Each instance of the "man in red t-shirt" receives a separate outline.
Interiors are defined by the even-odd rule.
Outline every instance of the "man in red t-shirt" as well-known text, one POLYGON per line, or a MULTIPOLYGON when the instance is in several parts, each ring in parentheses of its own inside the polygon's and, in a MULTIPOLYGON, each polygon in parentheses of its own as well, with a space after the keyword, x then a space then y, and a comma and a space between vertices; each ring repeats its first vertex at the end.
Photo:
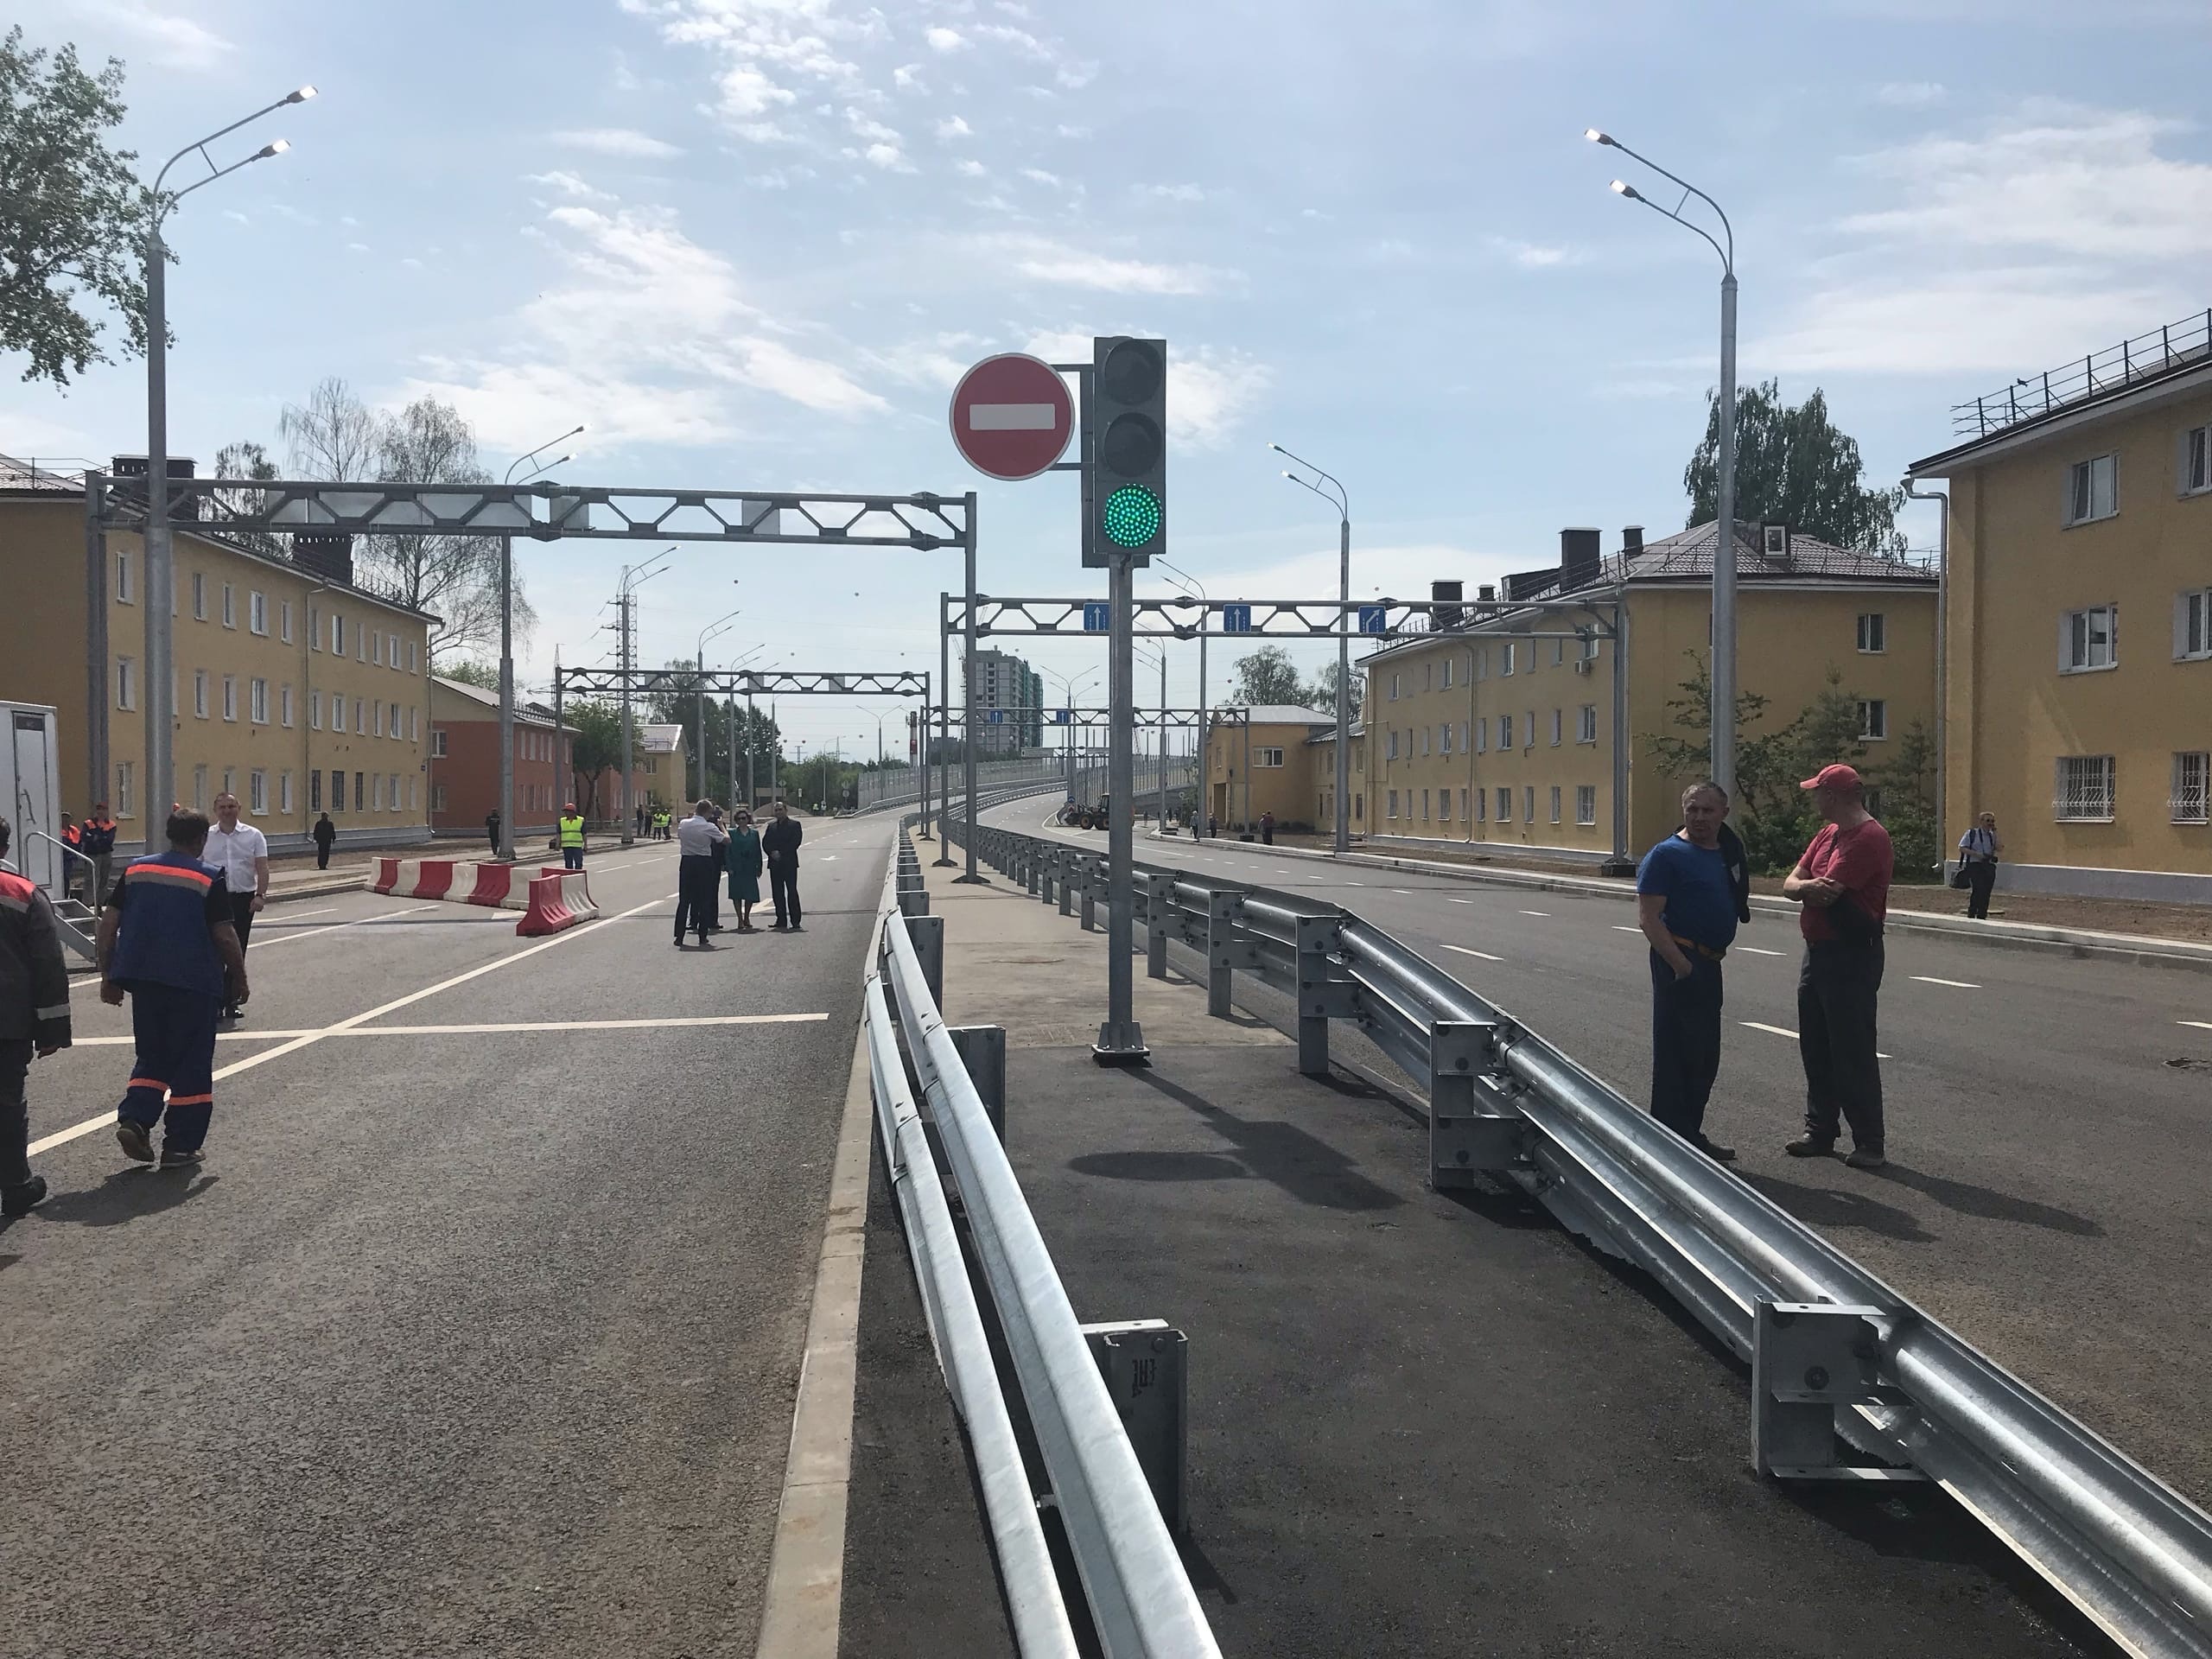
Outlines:
POLYGON ((1883 934, 1894 855, 1887 831, 1865 808, 1863 780, 1853 766, 1835 763, 1802 784, 1826 821, 1784 882, 1783 895, 1802 904, 1801 929, 1807 944, 1797 993, 1801 1057, 1807 1080, 1806 1134, 1784 1149, 1796 1157, 1827 1156, 1834 1151, 1843 1122, 1851 1127, 1854 1148, 1845 1162, 1857 1168, 1881 1168, 1885 1161, 1882 1090, 1877 1046, 1877 1003, 1884 965, 1883 934))

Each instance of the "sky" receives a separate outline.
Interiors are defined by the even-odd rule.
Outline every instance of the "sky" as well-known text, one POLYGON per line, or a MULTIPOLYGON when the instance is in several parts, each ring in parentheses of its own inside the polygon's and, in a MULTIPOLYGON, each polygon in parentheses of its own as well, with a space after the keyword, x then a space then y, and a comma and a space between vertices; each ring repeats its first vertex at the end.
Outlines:
MULTIPOLYGON (((197 193, 171 220, 171 451, 207 461, 227 441, 275 438, 279 411, 334 374, 379 406, 435 394, 474 422, 491 469, 582 422, 563 480, 610 486, 979 494, 981 587, 1004 594, 1103 593, 1077 562, 1072 477, 999 485, 970 472, 951 445, 945 404, 962 369, 995 351, 1086 358, 1093 334, 1155 334, 1169 341, 1169 556, 1217 599, 1333 595, 1335 512, 1283 480, 1270 439, 1326 467, 1350 488, 1356 594, 1424 598, 1433 577, 1476 582, 1555 562, 1561 526, 1680 528, 1688 507, 1681 477, 1717 378, 1719 258, 1704 241, 1606 188, 1617 174, 1669 204, 1663 181, 1581 136, 1596 124, 1716 197, 1732 219, 1741 290, 1739 378, 1827 396, 1879 483, 1950 442, 1950 406, 2212 304, 2212 140, 2196 121, 2212 55, 2212 10, 2190 0, 1776 0, 1706 4, 1655 0, 704 0, 383 1, 46 0, 29 41, 125 61, 128 143, 151 162, 308 81, 321 93, 213 146, 219 162, 282 136, 292 149, 197 193)), ((839 671, 935 666, 937 594, 960 581, 955 553, 685 545, 639 594, 642 660, 690 657, 705 626, 738 609, 707 658, 839 671)), ((143 365, 98 366, 65 393, 0 378, 0 453, 84 461, 144 448, 143 365)), ((620 567, 654 549, 574 542, 516 550, 538 625, 518 656, 525 687, 547 687, 553 661, 600 662, 620 567)), ((903 730, 901 705, 817 699, 779 709, 787 734, 868 753, 903 730)), ((1103 642, 1002 640, 1050 673, 1103 688, 1103 642)), ((1169 650, 1170 700, 1196 701, 1196 647, 1169 650)), ((1933 508, 1909 510, 1914 544, 1933 545, 1933 508)), ((1213 700, 1229 683, 1227 648, 1211 653, 1213 700)))

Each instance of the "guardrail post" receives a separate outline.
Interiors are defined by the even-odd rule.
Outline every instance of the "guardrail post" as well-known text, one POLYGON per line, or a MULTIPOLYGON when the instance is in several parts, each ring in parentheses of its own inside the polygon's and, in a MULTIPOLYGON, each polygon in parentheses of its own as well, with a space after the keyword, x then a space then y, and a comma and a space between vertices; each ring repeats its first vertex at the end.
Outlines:
POLYGON ((944 1006, 944 925, 943 918, 926 915, 903 918, 925 975, 932 1001, 941 1012, 944 1006))
POLYGON ((1079 924, 1084 931, 1092 931, 1096 925, 1096 889, 1095 873, 1090 860, 1079 860, 1080 893, 1079 898, 1079 924))
POLYGON ((1083 1325, 1082 1332, 1169 1531, 1178 1536, 1186 1534, 1187 1401, 1187 1337, 1160 1319, 1150 1319, 1083 1325))
POLYGON ((1341 918, 1335 916, 1300 916, 1295 918, 1294 945, 1296 955, 1298 1066, 1302 1076, 1325 1076, 1329 1069, 1328 1024, 1331 1019, 1357 1019, 1356 984, 1333 972, 1330 957, 1338 949, 1341 918))
POLYGON ((1243 894, 1234 890, 1214 890, 1208 894, 1207 938, 1207 1005, 1210 1016, 1228 1018, 1232 1009, 1232 975, 1236 969, 1253 969, 1257 964, 1255 948, 1243 932, 1239 923, 1243 894))
POLYGON ((1919 1480, 1918 1471, 1840 1464, 1837 1455, 1836 1413, 1874 1396, 1881 1344, 1873 1319, 1886 1317, 1881 1308, 1828 1303, 1780 1303, 1761 1296, 1754 1304, 1752 1370, 1753 1456, 1758 1473, 1789 1479, 1919 1480))
POLYGON ((1005 1141, 1007 1049, 1005 1028, 998 1026, 947 1027, 947 1034, 959 1055, 1002 1147, 1005 1141))
POLYGON ((1146 874, 1143 889, 1147 931, 1147 976, 1156 980, 1166 977, 1166 950, 1169 927, 1173 918, 1174 876, 1170 872, 1152 872, 1146 874))
POLYGON ((1056 873, 1058 877, 1058 899, 1059 914, 1065 917, 1073 914, 1073 888, 1078 867, 1078 857, 1071 849, 1058 851, 1055 855, 1056 873))
MULTIPOLYGON (((1036 849, 1030 848, 1025 853, 1023 859, 1026 887, 1031 897, 1040 897, 1043 861, 1036 849)), ((1049 897, 1049 893, 1041 896, 1049 897)))
POLYGON ((1485 1069, 1493 1052, 1496 1027, 1488 1021, 1437 1020, 1429 1031, 1431 1184, 1437 1188, 1471 1186, 1477 1171, 1511 1168, 1521 1158, 1529 1129, 1485 1069))

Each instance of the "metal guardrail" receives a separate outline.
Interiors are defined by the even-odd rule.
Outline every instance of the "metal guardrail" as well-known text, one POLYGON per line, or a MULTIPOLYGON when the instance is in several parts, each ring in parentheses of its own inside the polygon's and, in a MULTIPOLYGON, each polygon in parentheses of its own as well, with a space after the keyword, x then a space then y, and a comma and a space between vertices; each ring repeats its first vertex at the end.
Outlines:
MULTIPOLYGON (((1707 1159, 1502 1009, 1352 912, 1292 894, 1142 865, 1134 889, 1150 975, 1164 976, 1170 942, 1203 954, 1211 1014, 1229 1014, 1235 973, 1246 972, 1295 998, 1300 1071, 1325 1072, 1330 1020, 1351 1022, 1428 1092, 1430 1177, 1438 1186, 1472 1185, 1478 1171, 1516 1181, 1572 1230, 1648 1271, 1714 1335, 1752 1364, 1752 1456, 1760 1471, 1783 1478, 1874 1481, 1927 1478, 1939 1483, 2131 1654, 2165 1659, 2212 1659, 2212 1518, 1745 1183, 1707 1159), (1839 1439, 1867 1459, 1839 1456, 1839 1439)), ((1078 900, 1087 925, 1106 890, 1103 860, 1080 847, 982 825, 977 856, 1065 913, 1078 900)))
POLYGON ((2108 391, 2212 359, 2212 309, 2208 309, 2032 377, 2018 377, 2005 389, 1951 407, 1955 435, 1980 438, 2108 391))
POLYGON ((1071 1659, 1078 1650, 1058 1590, 955 1233, 890 1021, 894 1015, 957 1191, 1101 1648, 1107 1659, 1219 1659, 1219 1653, 1146 1474, 1120 1419, 988 1112, 939 1011, 925 964, 906 925, 922 892, 918 861, 902 827, 887 881, 877 957, 868 976, 865 1007, 877 1117, 941 1363, 973 1446, 1017 1642, 1025 1659, 1071 1659))

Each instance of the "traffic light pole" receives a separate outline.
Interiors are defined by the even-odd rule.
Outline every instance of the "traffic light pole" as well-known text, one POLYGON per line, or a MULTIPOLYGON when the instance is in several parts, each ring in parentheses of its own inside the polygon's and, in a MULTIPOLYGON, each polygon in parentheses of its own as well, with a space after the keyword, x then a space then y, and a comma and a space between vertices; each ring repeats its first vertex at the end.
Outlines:
MULTIPOLYGON (((950 632, 941 627, 940 693, 938 698, 939 737, 938 756, 939 775, 938 804, 941 826, 950 820, 950 632)), ((949 839, 941 835, 938 857, 931 862, 938 868, 950 868, 956 863, 950 855, 949 839)), ((940 594, 941 614, 949 614, 949 594, 940 594)), ((963 719, 963 746, 970 736, 963 719)), ((965 637, 972 642, 975 634, 971 625, 965 637)), ((925 752, 923 763, 926 766, 928 759, 925 752)), ((969 585, 972 592, 972 575, 969 585)))
POLYGON ((1109 748, 1108 763, 1108 924, 1109 1012, 1093 1050, 1095 1060, 1103 1065, 1144 1065, 1149 1056, 1133 1009, 1134 985, 1133 845, 1135 702, 1132 612, 1134 575, 1131 556, 1116 552, 1109 563, 1109 748))
POLYGON ((985 885, 988 880, 977 872, 977 778, 976 745, 977 619, 976 614, 977 539, 975 533, 976 493, 966 496, 969 531, 964 549, 966 617, 963 636, 964 708, 963 768, 965 791, 965 871, 954 880, 962 883, 985 885))

